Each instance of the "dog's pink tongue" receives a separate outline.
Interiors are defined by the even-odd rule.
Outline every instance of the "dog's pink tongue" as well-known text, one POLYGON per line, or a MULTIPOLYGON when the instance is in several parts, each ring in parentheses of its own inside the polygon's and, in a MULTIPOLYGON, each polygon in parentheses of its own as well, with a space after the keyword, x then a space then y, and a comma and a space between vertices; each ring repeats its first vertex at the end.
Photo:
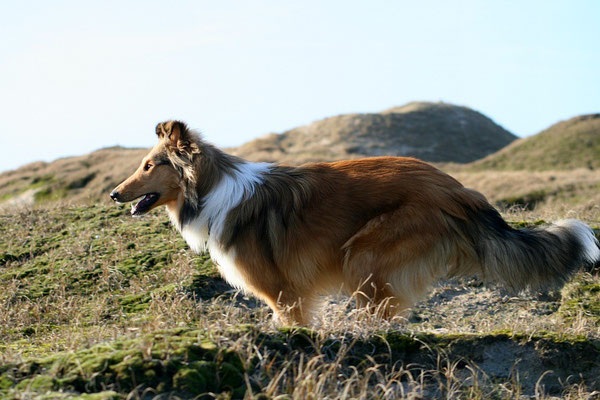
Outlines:
POLYGON ((145 213, 151 204, 155 201, 157 196, 154 194, 146 194, 140 201, 135 204, 132 204, 131 213, 134 216, 139 216, 145 213))
POLYGON ((131 214, 134 216, 136 216, 138 212, 141 207, 140 207, 146 199, 149 196, 145 195, 141 200, 134 204, 133 202, 131 205, 131 214))

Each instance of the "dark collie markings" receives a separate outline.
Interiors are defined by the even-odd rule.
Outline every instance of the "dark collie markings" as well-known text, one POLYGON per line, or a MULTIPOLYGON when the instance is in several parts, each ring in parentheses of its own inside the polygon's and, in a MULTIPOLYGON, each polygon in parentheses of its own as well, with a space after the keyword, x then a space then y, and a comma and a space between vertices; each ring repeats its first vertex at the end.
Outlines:
POLYGON ((308 323, 321 295, 341 289, 356 296, 358 305, 388 318, 403 311, 424 295, 435 281, 444 277, 477 274, 487 281, 498 282, 515 291, 527 288, 538 289, 560 285, 580 266, 597 262, 600 258, 598 243, 589 227, 577 220, 563 220, 544 228, 512 229, 480 193, 462 186, 458 181, 428 164, 412 158, 383 157, 328 163, 314 163, 296 167, 248 162, 225 153, 204 141, 179 121, 168 121, 157 125, 158 143, 144 159, 137 171, 110 194, 115 201, 126 202, 143 199, 132 207, 132 215, 141 215, 164 204, 172 221, 194 251, 208 250, 223 276, 233 285, 263 299, 284 323, 308 323))

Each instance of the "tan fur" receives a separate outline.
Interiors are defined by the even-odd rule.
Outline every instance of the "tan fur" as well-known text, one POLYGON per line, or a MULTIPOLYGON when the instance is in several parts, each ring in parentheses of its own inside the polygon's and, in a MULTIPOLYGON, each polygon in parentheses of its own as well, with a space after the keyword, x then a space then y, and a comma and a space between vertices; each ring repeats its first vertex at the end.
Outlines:
MULTIPOLYGON (((309 164, 298 167, 273 166, 226 216, 215 239, 215 250, 231 256, 236 276, 241 278, 245 290, 264 300, 284 323, 308 323, 320 295, 341 289, 356 296, 358 304, 389 318, 406 309, 425 294, 430 285, 441 277, 478 274, 505 282, 513 288, 542 286, 547 281, 564 279, 572 268, 566 255, 577 254, 580 243, 566 230, 560 234, 544 231, 515 231, 508 226, 480 193, 463 187, 458 181, 428 164, 412 158, 379 157, 359 160, 309 164), (520 265, 515 259, 528 251, 543 251, 549 254, 548 262, 564 263, 544 277, 544 271, 527 264, 520 265), (562 253, 552 253, 551 247, 562 247, 562 253), (489 261, 493 269, 485 269, 489 261)), ((132 176, 117 188, 129 201, 149 191, 165 194, 155 205, 167 204, 172 220, 181 231, 203 212, 204 202, 222 180, 240 171, 244 161, 226 154, 204 142, 180 122, 170 121, 157 126, 159 142, 132 176), (149 161, 156 163, 166 158, 170 162, 145 172, 142 167, 149 161)))
POLYGON ((158 202, 154 204, 152 208, 174 202, 176 202, 181 192, 180 180, 177 171, 165 164, 161 164, 161 157, 166 157, 166 150, 163 142, 155 146, 152 150, 142 161, 137 170, 125 181, 118 186, 115 190, 121 194, 122 198, 120 201, 127 202, 132 201, 145 194, 153 192, 161 193, 162 195, 158 202), (150 169, 146 170, 143 168, 147 165, 151 165, 150 169))

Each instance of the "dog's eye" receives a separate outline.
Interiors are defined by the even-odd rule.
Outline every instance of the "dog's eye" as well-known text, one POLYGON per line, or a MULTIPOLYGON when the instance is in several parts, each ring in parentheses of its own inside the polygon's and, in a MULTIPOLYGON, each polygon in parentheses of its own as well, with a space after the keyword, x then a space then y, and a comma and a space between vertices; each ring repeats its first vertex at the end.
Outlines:
POLYGON ((144 171, 148 171, 152 166, 152 164, 151 163, 147 163, 146 165, 145 163, 144 170, 144 171))

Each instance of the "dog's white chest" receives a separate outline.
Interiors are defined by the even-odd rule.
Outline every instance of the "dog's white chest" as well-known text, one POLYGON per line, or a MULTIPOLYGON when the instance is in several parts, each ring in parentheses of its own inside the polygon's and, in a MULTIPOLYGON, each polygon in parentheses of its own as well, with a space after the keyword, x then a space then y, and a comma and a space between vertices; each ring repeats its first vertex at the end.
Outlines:
POLYGON ((186 226, 180 231, 183 237, 193 251, 197 253, 201 253, 206 250, 207 243, 209 235, 208 234, 208 228, 204 226, 197 224, 186 226))
POLYGON ((209 240, 208 246, 208 250, 214 263, 216 264, 219 271, 225 280, 234 287, 240 289, 245 289, 246 285, 243 277, 239 269, 236 264, 236 259, 235 248, 231 247, 228 251, 224 251, 220 245, 209 240))
MULTIPOLYGON (((251 198, 256 186, 262 183, 265 175, 269 172, 271 165, 264 163, 255 163, 243 162, 237 164, 231 172, 224 175, 217 185, 201 200, 202 208, 200 213, 193 219, 180 228, 182 236, 194 251, 200 253, 208 248, 211 258, 217 265, 221 274, 232 286, 242 289, 246 288, 245 279, 236 264, 235 246, 231 246, 226 252, 217 240, 224 229, 226 218, 230 210, 237 206, 245 198, 251 198)), ((178 215, 169 211, 170 217, 174 224, 179 227, 178 220, 178 215)))
POLYGON ((233 245, 229 250, 225 251, 221 245, 215 240, 213 236, 208 234, 208 228, 202 224, 192 223, 184 227, 181 232, 182 236, 188 244, 196 253, 200 253, 206 250, 208 250, 213 261, 217 266, 220 273, 229 284, 239 289, 244 289, 246 285, 242 276, 235 262, 236 256, 233 245))

